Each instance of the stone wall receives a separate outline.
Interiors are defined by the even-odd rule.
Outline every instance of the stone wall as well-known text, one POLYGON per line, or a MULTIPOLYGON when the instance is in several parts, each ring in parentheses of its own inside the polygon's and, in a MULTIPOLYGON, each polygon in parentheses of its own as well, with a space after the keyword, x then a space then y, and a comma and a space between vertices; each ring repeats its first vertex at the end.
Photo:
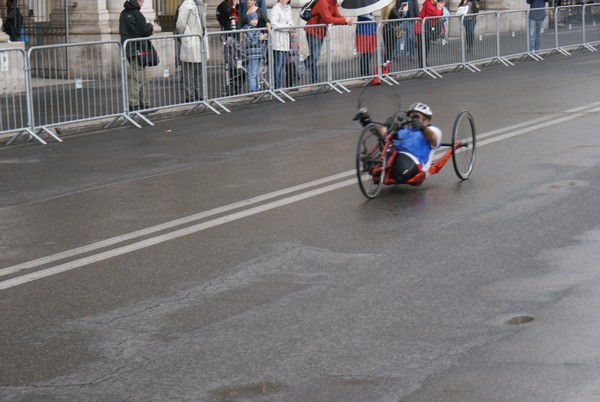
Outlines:
POLYGON ((22 42, 11 42, 9 43, 0 43, 0 93, 9 94, 25 92, 26 86, 25 82, 24 63, 25 58, 24 45, 22 42))

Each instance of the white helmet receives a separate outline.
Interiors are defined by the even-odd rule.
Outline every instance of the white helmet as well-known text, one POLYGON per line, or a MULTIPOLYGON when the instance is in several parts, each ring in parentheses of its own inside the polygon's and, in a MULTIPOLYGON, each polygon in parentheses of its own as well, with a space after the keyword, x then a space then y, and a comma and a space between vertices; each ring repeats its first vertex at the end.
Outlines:
POLYGON ((433 117, 432 116, 432 111, 430 107, 423 103, 417 102, 412 104, 409 108, 408 112, 411 113, 409 112, 415 111, 421 113, 429 118, 433 117))

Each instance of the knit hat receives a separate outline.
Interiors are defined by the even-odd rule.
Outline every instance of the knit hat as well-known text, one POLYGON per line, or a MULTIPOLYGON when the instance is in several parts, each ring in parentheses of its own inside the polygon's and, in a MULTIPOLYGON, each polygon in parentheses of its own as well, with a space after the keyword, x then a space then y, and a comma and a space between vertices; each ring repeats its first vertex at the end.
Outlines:
POLYGON ((257 13, 253 12, 251 12, 247 14, 247 18, 249 22, 250 21, 254 19, 258 19, 258 17, 257 13))

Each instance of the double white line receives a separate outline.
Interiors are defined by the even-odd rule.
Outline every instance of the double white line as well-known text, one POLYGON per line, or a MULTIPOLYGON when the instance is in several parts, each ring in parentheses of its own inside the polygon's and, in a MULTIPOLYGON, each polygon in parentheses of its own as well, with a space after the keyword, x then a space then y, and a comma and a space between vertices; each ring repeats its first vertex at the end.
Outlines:
MULTIPOLYGON (((133 232, 23 263, 0 269, 0 277, 10 275, 113 246, 121 243, 156 234, 152 237, 57 265, 49 267, 30 273, 26 273, 0 282, 0 290, 7 289, 50 276, 68 271, 145 248, 231 222, 345 187, 356 184, 355 169, 341 173, 220 207, 133 232), (157 234, 175 228, 222 214, 226 215, 161 234, 157 234), (239 209, 243 210, 227 214, 225 214, 239 209), (258 206, 250 207, 260 203, 264 203, 258 206)), ((599 107, 594 109, 600 102, 572 109, 485 133, 477 136, 477 146, 479 147, 571 120, 583 116, 587 113, 600 111, 599 107)))

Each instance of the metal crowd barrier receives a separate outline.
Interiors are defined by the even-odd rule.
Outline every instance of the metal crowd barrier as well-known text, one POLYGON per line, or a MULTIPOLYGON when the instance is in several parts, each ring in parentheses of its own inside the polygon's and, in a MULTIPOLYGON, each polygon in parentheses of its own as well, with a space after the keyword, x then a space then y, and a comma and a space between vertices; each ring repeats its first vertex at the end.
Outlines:
POLYGON ((153 125, 149 116, 152 112, 169 108, 188 106, 193 107, 188 113, 198 108, 207 108, 218 114, 221 113, 209 104, 210 80, 206 73, 206 66, 211 57, 209 48, 205 46, 206 42, 198 35, 173 35, 171 36, 128 39, 123 43, 120 56, 124 90, 122 94, 124 110, 122 117, 137 127, 142 127, 133 119, 136 117, 150 125, 153 125), (148 40, 159 55, 158 65, 141 67, 136 59, 128 60, 126 49, 139 47, 148 40), (200 66, 193 63, 181 63, 180 58, 180 42, 195 38, 199 47, 198 54, 200 66), (194 94, 186 94, 186 85, 192 86, 194 94), (194 91, 199 86, 201 93, 194 91), (132 95, 132 91, 136 91, 138 95, 132 95), (142 86, 136 83, 142 81, 142 86))
POLYGON ((272 79, 273 86, 272 88, 275 94, 282 96, 289 100, 294 101, 289 93, 301 87, 306 85, 307 78, 307 70, 304 62, 307 45, 306 38, 303 28, 297 27, 273 29, 268 42, 270 58, 273 62, 269 64, 269 69, 272 79), (273 38, 277 35, 285 37, 289 35, 290 52, 282 55, 283 61, 281 68, 280 86, 276 86, 276 60, 278 53, 273 47, 273 38))
POLYGON ((414 33, 416 24, 419 18, 411 19, 385 20, 380 22, 378 32, 380 33, 379 48, 380 57, 381 61, 378 65, 382 66, 381 76, 382 82, 398 84, 394 77, 402 73, 414 73, 415 75, 424 71, 419 67, 418 50, 414 33))
POLYGON ((584 42, 583 15, 581 7, 573 6, 565 6, 563 7, 558 7, 555 11, 554 29, 556 40, 556 47, 558 51, 566 55, 569 55, 568 48, 578 48, 584 46, 584 42), (563 23, 559 23, 559 21, 564 21, 563 23))
POLYGON ((306 70, 300 81, 302 87, 315 86, 319 89, 330 88, 339 92, 334 85, 332 69, 333 58, 337 56, 337 51, 333 54, 334 47, 332 44, 332 31, 335 38, 335 27, 331 25, 319 24, 311 25, 309 29, 322 29, 326 30, 326 36, 321 40, 316 39, 308 34, 305 29, 309 26, 304 26, 299 29, 300 33, 297 37, 305 47, 305 64, 306 70))
POLYGON ((8 134, 15 133, 12 138, 8 141, 7 145, 11 144, 14 140, 24 133, 28 133, 30 137, 43 144, 47 143, 34 132, 32 123, 31 112, 31 84, 30 80, 28 59, 23 49, 0 49, 0 87, 4 90, 0 98, 0 134, 8 134))
POLYGON ((267 28, 257 28, 250 30, 236 30, 207 33, 206 38, 206 43, 210 53, 210 59, 203 63, 203 75, 206 79, 207 96, 208 106, 213 103, 227 112, 231 112, 223 102, 228 99, 243 98, 248 98, 255 102, 266 95, 270 95, 284 102, 274 91, 272 73, 273 56, 269 46, 270 41, 267 28), (260 49, 253 49, 253 52, 260 51, 258 64, 257 90, 250 92, 250 86, 249 73, 253 72, 252 62, 247 53, 247 45, 244 40, 246 32, 258 32, 266 37, 261 43, 260 49))
POLYGON ((375 84, 397 84, 400 76, 427 74, 433 78, 441 78, 444 72, 460 68, 475 72, 491 62, 511 66, 514 60, 529 57, 541 61, 543 55, 558 52, 565 55, 580 48, 596 51, 600 41, 600 4, 587 4, 583 6, 564 6, 547 9, 540 51, 529 49, 529 10, 478 13, 470 15, 381 21, 377 23, 362 22, 347 26, 315 25, 308 29, 319 28, 327 30, 323 40, 314 40, 306 34, 306 25, 283 30, 274 30, 262 44, 262 60, 258 90, 250 93, 248 85, 248 65, 244 40, 244 30, 207 33, 204 38, 194 35, 167 35, 128 40, 122 45, 117 41, 91 42, 32 47, 27 53, 17 49, 0 49, 0 83, 5 90, 0 96, 0 135, 15 133, 7 145, 24 133, 43 144, 42 131, 61 142, 51 127, 98 119, 112 119, 108 126, 121 119, 138 127, 144 122, 151 125, 152 112, 169 108, 185 107, 190 112, 199 108, 208 109, 218 114, 222 111, 231 112, 225 103, 239 99, 255 102, 266 96, 282 101, 291 100, 295 90, 309 88, 318 91, 329 89, 342 93, 349 92, 348 83, 362 81, 362 85, 375 84), (126 47, 149 39, 161 59, 157 65, 135 71, 125 52, 126 47), (292 49, 287 56, 280 87, 275 87, 275 54, 271 36, 280 31, 290 34, 292 49), (197 38, 202 66, 191 66, 180 61, 180 42, 197 38), (131 86, 134 81, 143 82, 144 105, 129 105, 131 86), (439 30, 434 35, 414 34, 418 25, 429 28, 433 23, 439 30), (185 87, 201 80, 201 95, 190 96, 185 87), (376 35, 367 39, 368 44, 357 42, 357 32, 376 35), (187 74, 196 67, 200 67, 201 75, 187 74), (310 53, 320 48, 319 58, 310 53), (312 71, 310 63, 318 58, 312 71))
POLYGON ((515 11, 506 11, 497 13, 498 38, 499 58, 504 64, 509 65, 514 64, 509 60, 526 57, 529 53, 528 18, 527 10, 517 10, 515 11))
POLYGON ((600 3, 595 3, 593 4, 586 4, 583 8, 584 12, 583 13, 584 17, 583 19, 584 23, 583 36, 583 45, 589 50, 594 51, 598 50, 592 46, 600 44, 600 3))
POLYGON ((30 66, 32 113, 34 129, 37 133, 43 131, 54 137, 52 127, 72 123, 118 116, 123 113, 121 92, 122 88, 121 70, 117 62, 120 52, 120 44, 115 40, 105 42, 90 42, 32 47, 28 51, 28 58, 30 66))

